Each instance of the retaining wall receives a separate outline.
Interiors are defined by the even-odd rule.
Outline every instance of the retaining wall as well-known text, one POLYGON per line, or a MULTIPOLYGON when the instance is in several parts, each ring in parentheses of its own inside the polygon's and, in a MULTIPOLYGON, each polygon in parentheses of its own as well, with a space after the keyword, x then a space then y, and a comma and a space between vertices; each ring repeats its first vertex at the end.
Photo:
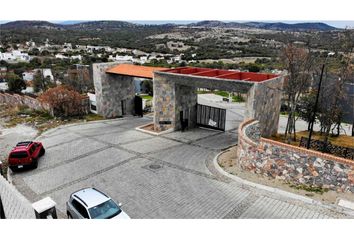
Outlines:
POLYGON ((35 213, 30 202, 20 193, 19 193, 15 187, 8 182, 0 175, 0 198, 3 208, 5 216, 5 218, 10 219, 35 219, 35 213))
MULTIPOLYGON (((36 98, 25 95, 6 93, 7 92, 4 93, 0 92, 0 103, 4 103, 15 106, 18 105, 25 105, 32 109, 39 110, 44 110, 49 112, 54 116, 55 114, 52 108, 49 104, 40 101, 36 98)), ((82 96, 82 107, 79 112, 81 112, 88 115, 90 107, 89 102, 89 97, 87 96, 82 96)))
POLYGON ((354 161, 315 151, 302 148, 260 137, 260 130, 258 121, 252 120, 245 120, 240 126, 238 132, 238 164, 242 169, 266 176, 287 181, 296 184, 304 184, 342 192, 350 192, 354 193, 354 161))
POLYGON ((1 93, 0 91, 0 102, 2 103, 6 103, 12 105, 27 105, 29 108, 37 110, 44 110, 49 111, 51 110, 49 105, 41 102, 35 98, 24 95, 15 94, 5 93, 1 93))

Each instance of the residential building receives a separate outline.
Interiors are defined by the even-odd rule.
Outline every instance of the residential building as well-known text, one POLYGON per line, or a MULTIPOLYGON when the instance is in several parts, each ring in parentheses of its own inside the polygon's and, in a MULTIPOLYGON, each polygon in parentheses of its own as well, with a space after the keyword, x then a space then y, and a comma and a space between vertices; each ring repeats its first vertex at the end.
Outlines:
POLYGON ((55 55, 55 58, 60 59, 65 59, 69 58, 67 57, 62 54, 59 53, 55 55))
POLYGON ((51 81, 54 81, 54 77, 52 73, 52 70, 48 68, 43 68, 45 69, 34 69, 34 71, 35 73, 39 71, 40 72, 42 73, 43 78, 45 78, 49 77, 51 81))
POLYGON ((22 62, 27 62, 31 60, 31 57, 27 54, 29 53, 22 53, 21 51, 17 50, 13 50, 12 52, 8 52, 2 53, 0 51, 0 60, 3 60, 7 62, 19 62, 24 61, 22 62))
POLYGON ((69 58, 72 60, 77 60, 82 61, 82 56, 80 55, 74 55, 69 58))
POLYGON ((22 77, 24 81, 33 81, 35 73, 35 71, 27 71, 22 73, 22 77))

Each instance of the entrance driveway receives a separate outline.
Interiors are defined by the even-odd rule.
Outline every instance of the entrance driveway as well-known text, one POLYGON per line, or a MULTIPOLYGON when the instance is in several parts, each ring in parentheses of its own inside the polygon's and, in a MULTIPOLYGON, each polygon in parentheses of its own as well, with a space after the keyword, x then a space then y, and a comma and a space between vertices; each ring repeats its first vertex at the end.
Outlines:
POLYGON ((225 132, 212 131, 203 129, 196 129, 185 132, 175 132, 160 136, 154 136, 137 131, 135 127, 153 121, 150 117, 120 119, 60 127, 44 134, 39 138, 46 148, 46 155, 40 160, 38 169, 13 174, 13 182, 20 191, 32 201, 38 200, 50 195, 56 203, 60 218, 66 216, 65 203, 72 192, 85 187, 95 187, 107 193, 114 199, 123 203, 123 209, 133 218, 334 218, 347 216, 322 206, 310 204, 288 198, 242 185, 218 173, 213 164, 213 160, 219 151, 237 142, 237 133, 235 129, 225 132))

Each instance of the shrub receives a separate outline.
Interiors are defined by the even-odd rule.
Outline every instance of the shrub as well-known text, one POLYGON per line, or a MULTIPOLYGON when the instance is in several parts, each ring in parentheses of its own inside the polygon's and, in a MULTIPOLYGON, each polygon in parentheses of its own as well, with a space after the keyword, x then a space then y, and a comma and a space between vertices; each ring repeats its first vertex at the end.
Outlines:
POLYGON ((48 104, 52 108, 52 112, 54 116, 63 117, 75 116, 82 115, 86 113, 85 109, 82 104, 82 97, 77 91, 71 90, 64 86, 57 86, 57 87, 49 89, 41 95, 40 95, 39 99, 43 102, 48 104))
POLYGON ((22 79, 17 75, 13 73, 8 73, 6 76, 7 83, 8 85, 9 91, 19 93, 23 90, 26 89, 26 84, 24 80, 22 79))

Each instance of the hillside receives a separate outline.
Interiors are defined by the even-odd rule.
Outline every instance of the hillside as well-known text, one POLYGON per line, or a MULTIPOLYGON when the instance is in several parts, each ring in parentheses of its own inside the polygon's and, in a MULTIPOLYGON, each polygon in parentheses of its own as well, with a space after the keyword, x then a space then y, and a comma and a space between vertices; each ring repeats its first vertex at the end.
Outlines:
POLYGON ((134 28, 139 26, 139 25, 123 21, 88 21, 90 22, 85 22, 73 24, 69 24, 65 25, 66 30, 67 29, 74 30, 99 30, 97 29, 104 30, 110 30, 126 28, 134 28))
POLYGON ((318 23, 298 23, 290 24, 279 22, 274 23, 258 22, 248 22, 243 25, 250 27, 263 29, 276 30, 281 30, 285 31, 289 30, 294 31, 306 31, 310 30, 321 31, 327 31, 336 30, 336 28, 331 26, 324 23, 316 22, 318 23))
POLYGON ((311 30, 320 31, 325 31, 336 30, 336 28, 320 22, 316 23, 300 23, 290 24, 279 22, 274 23, 260 22, 249 22, 243 23, 233 22, 211 21, 203 21, 195 23, 190 24, 187 26, 194 27, 203 27, 208 28, 212 27, 229 28, 253 28, 273 30, 290 31, 307 31, 311 30))
POLYGON ((9 22, 4 24, 0 24, 0 29, 2 30, 7 29, 11 30, 16 29, 22 29, 35 28, 54 29, 61 29, 65 26, 58 24, 53 23, 46 21, 12 21, 14 22, 9 22))

